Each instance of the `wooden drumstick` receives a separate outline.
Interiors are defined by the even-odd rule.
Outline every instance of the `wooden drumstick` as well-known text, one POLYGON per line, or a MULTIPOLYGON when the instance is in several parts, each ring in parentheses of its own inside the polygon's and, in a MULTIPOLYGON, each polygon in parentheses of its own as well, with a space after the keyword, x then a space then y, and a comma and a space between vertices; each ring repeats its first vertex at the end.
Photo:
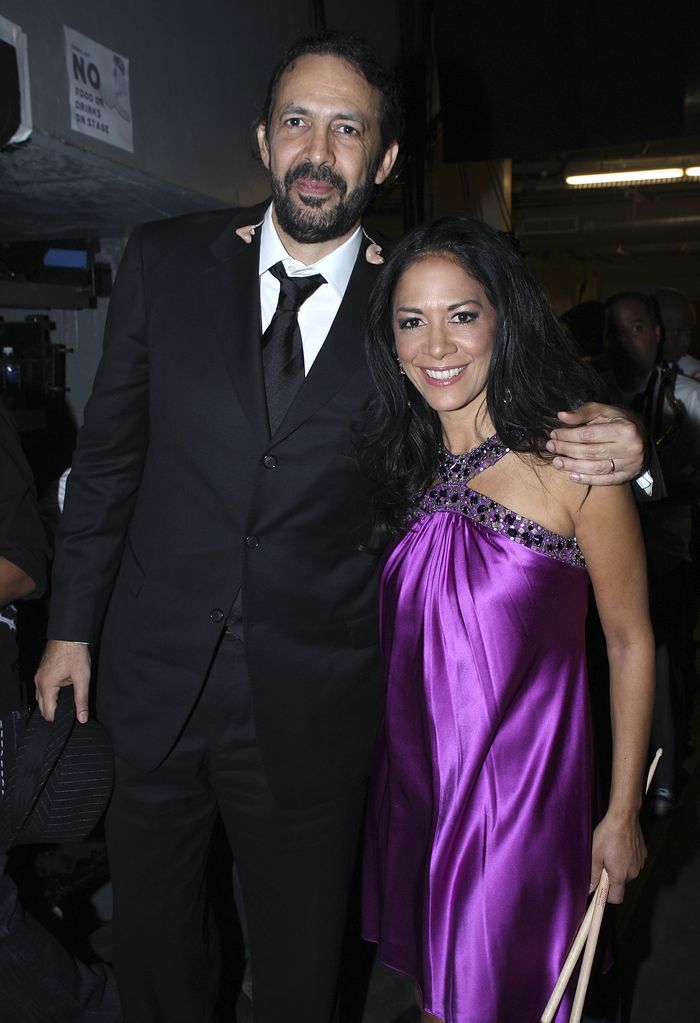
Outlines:
POLYGON ((593 902, 594 908, 588 933, 571 1013, 569 1019, 569 1023, 580 1023, 597 944, 609 891, 609 877, 607 871, 603 868, 593 902))
POLYGON ((596 901, 595 897, 591 900, 584 918, 579 928, 551 996, 541 1017, 541 1023, 552 1023, 565 990, 570 980, 576 964, 584 947, 590 928, 596 901))
MULTIPOLYGON (((570 980, 577 961, 587 941, 592 928, 593 917, 599 904, 599 897, 602 891, 604 878, 606 883, 604 900, 602 905, 604 910, 609 884, 607 872, 603 869, 598 886, 576 935, 554 989, 541 1018, 541 1023, 552 1023, 565 990, 570 980)), ((644 793, 647 794, 663 751, 660 747, 656 752, 648 772, 644 793)), ((591 952, 590 957, 591 961, 583 990, 582 998, 584 998, 589 980, 593 956, 591 952)), ((577 990, 577 996, 581 985, 581 978, 584 972, 585 954, 577 990)), ((573 1008, 569 1023, 574 1023, 573 1008)), ((596 933, 593 951, 598 937, 596 933)), ((600 922, 598 922, 598 932, 600 928, 600 922)), ((602 909, 600 915, 602 921, 602 909)))

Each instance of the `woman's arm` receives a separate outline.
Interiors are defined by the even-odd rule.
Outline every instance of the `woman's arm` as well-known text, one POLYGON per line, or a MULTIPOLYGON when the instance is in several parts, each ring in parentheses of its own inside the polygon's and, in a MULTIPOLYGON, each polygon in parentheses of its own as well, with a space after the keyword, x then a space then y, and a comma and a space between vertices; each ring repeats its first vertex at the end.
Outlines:
POLYGON ((608 810, 594 832, 591 875, 591 886, 597 885, 602 868, 606 868, 610 878, 609 900, 614 903, 623 901, 625 882, 638 876, 646 857, 646 850, 638 819, 643 793, 643 773, 647 758, 654 690, 654 639, 649 618, 646 578, 646 558, 636 509, 628 487, 593 488, 574 515, 577 538, 585 556, 606 641, 610 672, 610 695, 613 745, 612 778, 608 810))

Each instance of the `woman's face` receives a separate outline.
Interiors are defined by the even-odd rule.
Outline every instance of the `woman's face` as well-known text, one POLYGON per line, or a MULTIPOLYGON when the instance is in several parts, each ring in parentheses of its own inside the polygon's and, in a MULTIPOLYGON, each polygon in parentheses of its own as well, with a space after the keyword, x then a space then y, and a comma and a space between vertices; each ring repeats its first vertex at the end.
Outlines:
POLYGON ((474 402, 474 412, 481 405, 487 382, 497 323, 497 315, 481 284, 449 257, 436 255, 422 258, 410 266, 399 279, 394 291, 392 308, 393 328, 397 355, 406 375, 432 408, 440 414, 468 410, 474 402))

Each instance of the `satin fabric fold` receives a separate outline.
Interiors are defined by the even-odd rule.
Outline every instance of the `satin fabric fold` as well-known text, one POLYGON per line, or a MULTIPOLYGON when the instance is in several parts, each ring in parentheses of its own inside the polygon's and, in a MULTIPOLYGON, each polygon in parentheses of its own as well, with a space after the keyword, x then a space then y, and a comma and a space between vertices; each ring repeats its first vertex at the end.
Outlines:
MULTIPOLYGON (((420 516, 385 560, 381 587, 381 636, 387 686, 385 718, 368 812, 364 882, 364 934, 378 944, 382 962, 413 977, 421 990, 426 1011, 449 1023, 538 1023, 586 906, 590 868, 592 777, 591 744, 584 643, 589 578, 585 570, 527 548, 460 513, 447 510, 420 516)), ((571 988, 556 1020, 568 1020, 571 988)))

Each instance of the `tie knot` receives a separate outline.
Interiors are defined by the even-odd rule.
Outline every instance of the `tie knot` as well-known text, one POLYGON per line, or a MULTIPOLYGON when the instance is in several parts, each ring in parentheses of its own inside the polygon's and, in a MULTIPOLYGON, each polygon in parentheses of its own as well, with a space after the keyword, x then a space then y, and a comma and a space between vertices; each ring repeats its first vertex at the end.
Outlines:
POLYGON ((271 267, 269 271, 280 282, 280 290, 277 307, 277 311, 297 312, 301 306, 322 284, 326 283, 325 278, 320 274, 290 277, 287 273, 281 261, 271 267))

